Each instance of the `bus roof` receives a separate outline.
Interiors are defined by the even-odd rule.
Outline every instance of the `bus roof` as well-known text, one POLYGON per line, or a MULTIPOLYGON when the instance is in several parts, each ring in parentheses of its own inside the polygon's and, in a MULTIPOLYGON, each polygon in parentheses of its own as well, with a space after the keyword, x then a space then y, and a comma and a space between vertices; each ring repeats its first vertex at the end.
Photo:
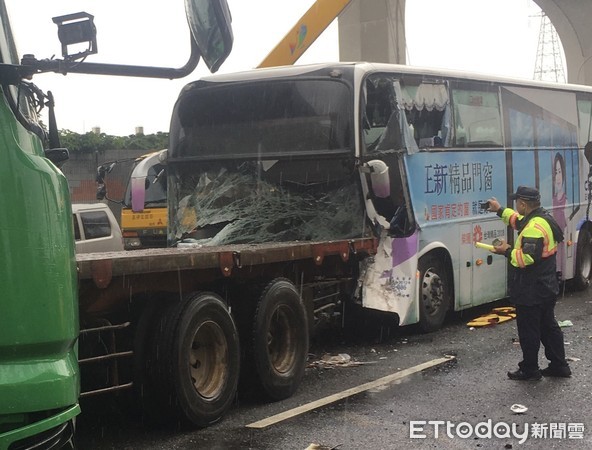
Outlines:
POLYGON ((407 74, 426 75, 428 76, 480 81, 550 89, 586 92, 592 92, 592 86, 556 83, 495 75, 488 75, 483 73, 471 72, 449 69, 380 63, 358 62, 335 62, 331 63, 322 63, 303 65, 297 65, 263 68, 231 73, 211 75, 200 79, 209 82, 227 82, 257 80, 270 78, 302 75, 325 68, 334 69, 341 67, 355 67, 356 71, 367 72, 375 72, 379 71, 396 72, 407 74))

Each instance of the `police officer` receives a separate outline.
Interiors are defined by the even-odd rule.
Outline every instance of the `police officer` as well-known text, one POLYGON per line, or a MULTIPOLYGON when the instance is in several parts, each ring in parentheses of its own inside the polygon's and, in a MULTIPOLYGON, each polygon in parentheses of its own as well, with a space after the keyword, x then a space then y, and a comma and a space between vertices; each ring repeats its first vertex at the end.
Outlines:
POLYGON ((513 380, 540 380, 542 375, 554 377, 571 377, 571 370, 566 361, 563 334, 555 318, 554 309, 559 289, 559 284, 556 272, 556 260, 557 244, 563 240, 563 233, 554 219, 540 204, 540 195, 538 190, 532 187, 518 186, 516 193, 509 196, 516 202, 516 210, 509 208, 503 208, 495 198, 489 199, 489 211, 496 212, 503 222, 517 231, 518 235, 513 248, 503 240, 492 251, 506 256, 510 266, 509 281, 510 299, 516 307, 518 335, 523 355, 518 370, 507 373, 508 377, 513 380), (549 366, 541 371, 538 364, 538 355, 541 341, 544 347, 546 358, 550 361, 549 366))

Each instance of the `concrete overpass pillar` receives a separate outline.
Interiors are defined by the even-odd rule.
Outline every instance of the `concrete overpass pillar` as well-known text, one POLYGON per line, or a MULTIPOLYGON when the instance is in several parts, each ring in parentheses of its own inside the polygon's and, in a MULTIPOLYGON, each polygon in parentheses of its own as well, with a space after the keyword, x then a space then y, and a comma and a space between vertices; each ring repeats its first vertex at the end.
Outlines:
POLYGON ((361 61, 406 64, 405 20, 405 0, 352 0, 351 4, 343 11, 338 20, 340 61, 361 61))
POLYGON ((546 13, 559 35, 565 54, 568 83, 592 85, 592 29, 589 24, 592 13, 592 3, 588 0, 533 0, 537 5, 546 13))
MULTIPOLYGON (((367 61, 406 64, 405 17, 405 0, 354 0, 339 17, 339 48, 341 61, 367 61)), ((566 59, 568 83, 592 85, 592 28, 589 23, 592 16, 592 2, 588 0, 533 0, 547 15, 553 24, 562 42, 566 59)))

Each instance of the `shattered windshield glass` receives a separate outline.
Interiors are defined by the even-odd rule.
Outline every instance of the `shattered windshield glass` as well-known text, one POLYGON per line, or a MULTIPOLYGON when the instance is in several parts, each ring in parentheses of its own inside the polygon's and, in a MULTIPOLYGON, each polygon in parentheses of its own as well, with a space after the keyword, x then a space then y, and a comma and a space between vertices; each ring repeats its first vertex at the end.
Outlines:
POLYGON ((175 108, 171 132, 171 145, 168 162, 169 190, 172 208, 169 212, 169 241, 172 245, 182 239, 205 245, 291 241, 301 240, 312 241, 343 239, 359 237, 366 233, 362 194, 353 147, 353 96, 347 83, 330 78, 300 78, 223 84, 197 82, 182 94, 175 108))
POLYGON ((360 187, 354 176, 353 163, 350 170, 343 170, 345 161, 326 161, 277 162, 268 168, 264 163, 250 162, 238 166, 229 163, 208 165, 197 171, 184 167, 173 191, 178 209, 173 212, 169 238, 175 241, 188 238, 194 239, 205 245, 218 245, 234 243, 249 243, 305 240, 310 241, 330 240, 360 237, 364 234, 364 214, 360 187), (310 166, 310 183, 306 184, 305 172, 301 173, 301 183, 290 178, 294 168, 305 171, 310 166), (325 180, 314 180, 318 176, 322 176, 326 168, 325 180))

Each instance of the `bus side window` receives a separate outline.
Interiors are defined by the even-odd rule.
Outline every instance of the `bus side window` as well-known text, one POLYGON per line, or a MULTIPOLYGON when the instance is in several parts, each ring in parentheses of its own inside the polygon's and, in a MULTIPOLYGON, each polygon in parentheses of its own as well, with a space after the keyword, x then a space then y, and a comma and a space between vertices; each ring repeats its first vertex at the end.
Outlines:
POLYGON ((394 100, 392 88, 392 80, 388 78, 376 76, 378 77, 369 77, 365 84, 366 90, 366 100, 364 124, 364 137, 368 151, 378 150, 379 143, 384 141, 385 137, 383 135, 386 131, 390 119, 394 110, 394 100))
POLYGON ((368 119, 372 128, 386 126, 394 108, 393 107, 392 89, 391 87, 392 81, 385 78, 381 78, 377 80, 370 80, 366 83, 367 91, 367 102, 366 111, 368 119))
POLYGON ((449 101, 447 86, 443 83, 422 83, 417 85, 401 83, 402 93, 402 102, 405 109, 408 124, 412 128, 415 140, 420 148, 449 146, 449 134, 450 124, 449 101))
POLYGON ((469 89, 461 88, 453 89, 452 93, 454 108, 456 146, 463 147, 493 146, 497 147, 502 146, 501 117, 498 94, 497 90, 485 90, 488 88, 479 89, 480 86, 476 86, 476 89, 469 89))
POLYGON ((410 111, 406 110, 407 119, 408 123, 413 126, 414 133, 414 137, 420 148, 431 147, 443 147, 444 143, 441 130, 444 112, 435 110, 429 111, 425 109, 420 110, 414 109, 410 111))

